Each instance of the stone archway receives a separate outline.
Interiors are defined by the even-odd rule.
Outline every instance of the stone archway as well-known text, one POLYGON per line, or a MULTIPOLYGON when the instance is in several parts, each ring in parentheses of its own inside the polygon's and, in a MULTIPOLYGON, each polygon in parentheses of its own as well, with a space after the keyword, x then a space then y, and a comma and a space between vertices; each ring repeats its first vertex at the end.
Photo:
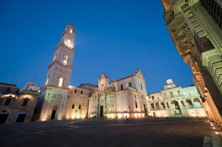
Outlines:
POLYGON ((162 108, 166 109, 164 102, 161 102, 161 104, 162 108))
POLYGON ((154 105, 155 104, 151 103, 151 108, 154 109, 155 109, 154 105))
POLYGON ((180 108, 178 101, 174 100, 172 102, 171 100, 171 105, 174 105, 174 109, 176 109, 172 111, 174 111, 174 115, 178 115, 182 114, 180 108))
POLYGON ((186 103, 188 107, 193 107, 192 101, 190 99, 186 99, 186 103))
POLYGON ((195 107, 202 107, 200 99, 196 98, 193 99, 195 107))

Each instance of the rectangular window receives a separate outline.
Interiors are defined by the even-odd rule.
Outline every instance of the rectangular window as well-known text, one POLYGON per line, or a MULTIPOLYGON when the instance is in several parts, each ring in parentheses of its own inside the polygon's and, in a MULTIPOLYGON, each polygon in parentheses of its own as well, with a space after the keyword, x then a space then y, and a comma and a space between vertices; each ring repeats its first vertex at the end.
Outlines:
POLYGON ((81 105, 79 105, 79 109, 81 109, 81 105))
POLYGON ((130 87, 132 87, 132 83, 130 81, 129 86, 130 87))
POLYGON ((22 106, 26 106, 28 102, 28 99, 24 99, 22 106))
POLYGON ((7 98, 4 105, 7 106, 9 106, 11 102, 12 98, 7 98))
POLYGON ((73 103, 72 108, 73 110, 75 105, 73 103))
POLYGON ((123 85, 121 85, 121 90, 123 90, 123 85))
POLYGON ((83 91, 81 91, 81 94, 83 94, 83 91))
POLYGON ((77 90, 75 90, 75 93, 77 93, 77 90))
POLYGON ((140 84, 141 86, 141 90, 143 90, 142 84, 140 84))

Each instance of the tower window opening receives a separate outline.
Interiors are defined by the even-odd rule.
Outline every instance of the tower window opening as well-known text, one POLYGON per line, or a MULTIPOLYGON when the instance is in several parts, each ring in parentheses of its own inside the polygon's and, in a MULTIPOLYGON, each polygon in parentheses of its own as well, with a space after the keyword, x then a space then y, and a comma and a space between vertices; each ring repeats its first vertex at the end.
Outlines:
POLYGON ((130 81, 129 86, 130 87, 132 87, 132 83, 130 81))
POLYGON ((49 78, 47 78, 45 84, 46 86, 48 84, 49 78))
POLYGON ((137 102, 135 100, 135 107, 138 108, 137 102))
POLYGON ((67 66, 68 60, 68 56, 66 55, 65 54, 63 62, 65 66, 66 64, 67 66))
POLYGON ((75 106, 75 105, 73 103, 72 108, 73 110, 75 106))
POLYGON ((123 90, 123 85, 121 85, 121 90, 123 90))
POLYGON ((57 55, 54 55, 53 61, 56 59, 57 55))
POLYGON ((58 87, 62 87, 63 81, 64 80, 61 76, 61 78, 59 78, 58 87))

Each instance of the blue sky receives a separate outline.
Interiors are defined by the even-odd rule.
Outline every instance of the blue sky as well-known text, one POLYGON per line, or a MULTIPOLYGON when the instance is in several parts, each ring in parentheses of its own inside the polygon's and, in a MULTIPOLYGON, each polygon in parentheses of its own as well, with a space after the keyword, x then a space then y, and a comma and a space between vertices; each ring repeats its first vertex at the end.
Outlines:
POLYGON ((20 0, 0 0, 0 53, 1 68, 0 77, 0 82, 11 83, 17 84, 18 87, 22 87, 28 81, 34 82, 43 87, 47 72, 47 68, 52 60, 55 49, 67 24, 73 23, 76 30, 75 49, 76 50, 73 63, 74 69, 72 73, 70 85, 78 86, 82 83, 90 83, 97 84, 99 76, 104 72, 113 80, 132 74, 136 68, 140 68, 146 80, 147 92, 156 92, 162 89, 167 79, 172 78, 175 84, 183 87, 188 86, 193 84, 192 77, 192 73, 187 63, 184 63, 182 58, 178 53, 168 32, 162 15, 164 10, 160 0, 151 1, 143 0, 81 0, 51 1, 47 0, 43 1, 39 0, 28 1, 20 0))

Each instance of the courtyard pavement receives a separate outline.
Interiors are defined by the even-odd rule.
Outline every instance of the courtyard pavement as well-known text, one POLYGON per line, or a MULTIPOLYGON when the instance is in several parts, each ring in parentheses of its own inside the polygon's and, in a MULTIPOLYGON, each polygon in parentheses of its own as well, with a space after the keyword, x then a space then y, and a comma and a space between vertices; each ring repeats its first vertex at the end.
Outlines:
POLYGON ((78 120, 64 120, 58 121, 36 122, 27 123, 5 124, 0 125, 0 147, 7 147, 17 146, 28 147, 35 147, 39 146, 44 147, 53 147, 62 146, 69 147, 73 146, 78 147, 90 147, 94 146, 99 147, 112 147, 116 146, 127 147, 193 147, 202 147, 204 137, 214 133, 207 120, 205 119, 193 119, 171 118, 167 120, 165 119, 147 119, 130 120, 127 124, 124 120, 100 120, 96 119, 78 120))

